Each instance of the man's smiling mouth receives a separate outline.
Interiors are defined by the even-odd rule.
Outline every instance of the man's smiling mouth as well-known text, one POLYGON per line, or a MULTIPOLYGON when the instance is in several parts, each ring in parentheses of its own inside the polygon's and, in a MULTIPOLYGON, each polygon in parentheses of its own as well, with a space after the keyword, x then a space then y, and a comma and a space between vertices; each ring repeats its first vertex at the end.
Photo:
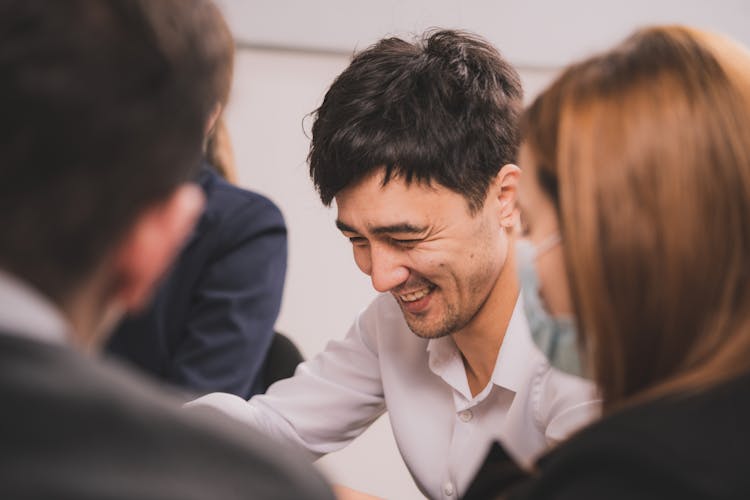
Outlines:
POLYGON ((411 292, 403 294, 398 294, 398 297, 404 302, 408 303, 417 301, 423 298, 431 293, 436 287, 435 285, 429 285, 421 289, 411 292))

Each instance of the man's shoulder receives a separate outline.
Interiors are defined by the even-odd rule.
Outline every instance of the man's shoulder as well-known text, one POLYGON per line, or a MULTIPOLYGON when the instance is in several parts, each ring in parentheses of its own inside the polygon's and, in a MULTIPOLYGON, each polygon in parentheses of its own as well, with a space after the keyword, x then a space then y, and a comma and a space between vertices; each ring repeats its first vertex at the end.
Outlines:
POLYGON ((213 414, 188 414, 178 408, 179 401, 168 392, 152 386, 128 370, 86 358, 62 346, 54 346, 0 335, 0 397, 3 401, 2 451, 3 463, 14 463, 0 472, 0 496, 20 495, 44 497, 45 493, 80 498, 246 498, 248 494, 260 497, 291 498, 308 490, 317 498, 326 498, 327 488, 321 478, 306 464, 251 430, 238 427, 213 414), (8 460, 22 454, 28 458, 22 462, 8 460), (27 480, 32 471, 37 480, 32 483, 27 480))

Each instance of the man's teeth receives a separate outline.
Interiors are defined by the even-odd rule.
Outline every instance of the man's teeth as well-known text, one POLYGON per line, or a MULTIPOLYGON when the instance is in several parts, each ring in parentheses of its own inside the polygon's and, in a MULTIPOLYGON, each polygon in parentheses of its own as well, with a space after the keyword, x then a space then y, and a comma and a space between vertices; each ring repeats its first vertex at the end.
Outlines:
POLYGON ((426 296, 432 291, 432 287, 426 287, 426 288, 407 294, 398 296, 405 302, 413 302, 418 300, 426 296))

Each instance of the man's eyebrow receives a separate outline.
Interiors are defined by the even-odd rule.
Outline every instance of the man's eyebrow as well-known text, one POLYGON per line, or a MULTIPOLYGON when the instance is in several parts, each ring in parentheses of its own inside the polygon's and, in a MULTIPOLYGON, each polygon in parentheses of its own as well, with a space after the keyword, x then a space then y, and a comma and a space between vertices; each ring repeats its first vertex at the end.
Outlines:
POLYGON ((358 231, 352 227, 338 219, 337 219, 335 223, 337 228, 341 231, 344 232, 358 233, 358 231))
POLYGON ((427 226, 418 226, 408 223, 399 223, 390 225, 371 228, 371 232, 376 235, 396 233, 399 234, 416 234, 423 233, 427 230, 427 226))
MULTIPOLYGON (((408 223, 398 223, 389 225, 370 228, 371 233, 375 235, 390 234, 394 233, 399 234, 418 234, 423 233, 427 230, 427 226, 418 226, 408 223)), ((337 228, 342 232, 359 233, 359 231, 353 227, 338 219, 335 222, 337 228)))

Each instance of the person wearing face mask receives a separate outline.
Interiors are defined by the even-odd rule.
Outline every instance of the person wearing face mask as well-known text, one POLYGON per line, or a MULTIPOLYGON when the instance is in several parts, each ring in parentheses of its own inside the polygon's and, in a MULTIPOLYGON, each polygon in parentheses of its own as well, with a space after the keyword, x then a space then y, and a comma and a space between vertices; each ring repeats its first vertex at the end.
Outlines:
POLYGON ((534 101, 522 119, 523 144, 519 161, 526 172, 519 188, 527 239, 518 248, 519 277, 527 285, 525 302, 533 339, 556 367, 593 378, 602 392, 604 417, 539 459, 531 475, 516 467, 500 443, 492 449, 465 498, 552 499, 750 499, 746 454, 750 441, 750 259, 750 51, 721 36, 683 27, 657 27, 640 30, 614 49, 573 66, 534 101))
POLYGON ((550 313, 540 293, 540 285, 536 270, 536 261, 559 246, 562 241, 559 232, 553 232, 536 246, 529 240, 521 239, 516 244, 517 269, 524 303, 524 307, 532 338, 539 349, 545 354, 552 365, 564 372, 580 376, 584 376, 577 340, 576 324, 571 315, 562 313, 556 310, 557 314, 550 313))

